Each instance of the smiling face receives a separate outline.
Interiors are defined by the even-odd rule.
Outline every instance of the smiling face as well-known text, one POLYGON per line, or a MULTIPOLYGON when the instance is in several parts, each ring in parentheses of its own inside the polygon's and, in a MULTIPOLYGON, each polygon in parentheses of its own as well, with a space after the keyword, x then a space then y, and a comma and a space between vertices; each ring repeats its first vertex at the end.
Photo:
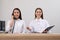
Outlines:
POLYGON ((42 18, 43 20, 43 12, 41 8, 37 8, 35 11, 35 18, 42 18))
POLYGON ((19 8, 14 8, 12 14, 12 15, 14 19, 18 19, 22 20, 21 11, 19 8))
POLYGON ((35 13, 36 17, 41 17, 42 13, 42 11, 38 9, 35 13))
POLYGON ((20 14, 18 10, 14 10, 14 16, 17 20, 19 18, 20 14))

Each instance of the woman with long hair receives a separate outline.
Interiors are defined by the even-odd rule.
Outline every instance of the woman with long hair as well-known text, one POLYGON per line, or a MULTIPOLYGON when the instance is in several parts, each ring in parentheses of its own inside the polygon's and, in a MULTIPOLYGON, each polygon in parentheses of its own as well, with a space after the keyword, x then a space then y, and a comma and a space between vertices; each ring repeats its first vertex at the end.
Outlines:
POLYGON ((25 33, 25 23, 22 19, 21 12, 19 8, 14 8, 12 14, 12 16, 11 20, 7 23, 6 28, 6 32, 13 33, 25 33))
POLYGON ((43 18, 43 10, 41 8, 36 8, 36 10, 35 10, 35 17, 34 20, 32 20, 27 28, 30 32, 34 32, 34 33, 47 33, 47 30, 45 30, 47 27, 49 27, 49 25, 48 22, 43 18), (44 30, 45 30, 45 31, 44 30))

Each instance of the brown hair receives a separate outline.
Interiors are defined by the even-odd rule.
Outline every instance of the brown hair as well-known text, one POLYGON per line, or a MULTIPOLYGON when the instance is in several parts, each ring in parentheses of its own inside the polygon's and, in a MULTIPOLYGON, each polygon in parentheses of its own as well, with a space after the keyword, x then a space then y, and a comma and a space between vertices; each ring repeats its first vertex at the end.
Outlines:
POLYGON ((19 8, 14 8, 12 14, 13 16, 14 14, 14 10, 18 10, 20 14, 19 16, 19 20, 20 18, 22 20, 21 12, 19 8))
MULTIPOLYGON (((43 12, 41 8, 36 8, 35 13, 36 13, 37 10, 41 10, 42 14, 41 17, 43 20, 43 12)), ((35 15, 35 19, 37 17, 36 14, 35 15)))

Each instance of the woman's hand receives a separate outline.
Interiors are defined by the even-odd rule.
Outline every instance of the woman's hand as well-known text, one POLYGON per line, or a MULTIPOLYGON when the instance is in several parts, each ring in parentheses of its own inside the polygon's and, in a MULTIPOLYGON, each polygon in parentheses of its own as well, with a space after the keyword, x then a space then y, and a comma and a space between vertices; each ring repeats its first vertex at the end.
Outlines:
POLYGON ((28 30, 31 31, 31 28, 27 27, 28 30))
POLYGON ((49 31, 45 30, 41 33, 47 33, 49 31))

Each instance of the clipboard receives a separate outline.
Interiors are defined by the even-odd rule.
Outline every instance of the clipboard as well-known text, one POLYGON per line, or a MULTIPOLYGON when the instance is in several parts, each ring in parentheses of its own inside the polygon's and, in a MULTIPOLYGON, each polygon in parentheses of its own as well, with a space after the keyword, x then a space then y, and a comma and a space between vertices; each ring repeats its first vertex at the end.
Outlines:
MULTIPOLYGON (((47 31, 47 32, 52 29, 55 25, 54 25, 47 27, 44 31, 48 30, 47 31)), ((44 33, 43 31, 42 33, 44 33)))

